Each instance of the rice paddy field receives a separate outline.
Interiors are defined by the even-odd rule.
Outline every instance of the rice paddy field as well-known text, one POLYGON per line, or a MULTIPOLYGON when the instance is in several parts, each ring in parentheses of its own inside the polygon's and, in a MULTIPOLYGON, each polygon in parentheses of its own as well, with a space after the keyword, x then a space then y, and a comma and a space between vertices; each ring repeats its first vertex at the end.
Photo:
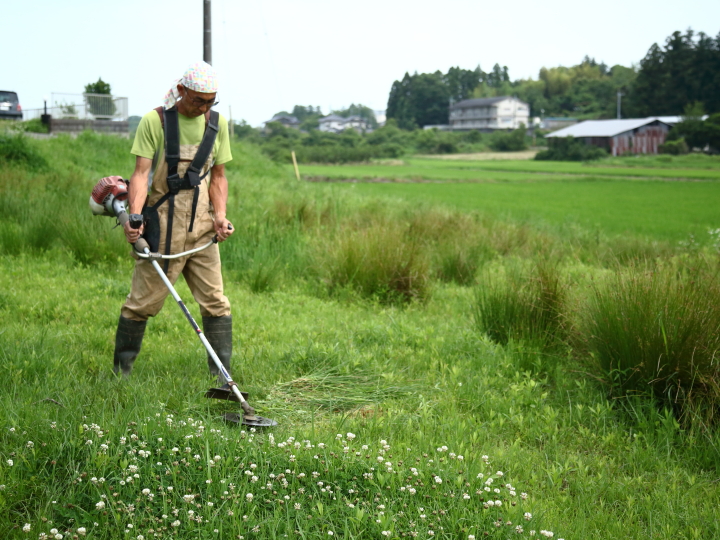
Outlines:
MULTIPOLYGON (((116 378, 111 371, 114 331, 133 267, 128 248, 111 219, 91 216, 86 202, 100 176, 131 173, 130 142, 86 133, 75 139, 26 140, 0 136, 0 365, 4 373, 0 421, 0 539, 148 539, 413 538, 712 539, 720 536, 720 438, 718 434, 720 298, 717 276, 720 239, 715 177, 720 169, 710 158, 684 158, 676 170, 693 171, 680 182, 668 163, 576 165, 534 170, 535 162, 478 163, 408 158, 407 163, 303 168, 303 175, 336 178, 383 178, 393 182, 297 182, 289 169, 271 163, 253 146, 233 145, 229 214, 238 232, 221 246, 226 292, 233 306, 234 345, 233 374, 260 414, 280 422, 270 430, 253 430, 224 422, 221 415, 238 407, 202 397, 212 381, 203 349, 173 301, 150 324, 131 378, 116 378), (403 167, 445 176, 401 183, 403 167), (623 171, 617 177, 584 173, 595 169, 623 171), (491 181, 492 174, 519 175, 491 181)), ((197 320, 200 312, 181 279, 177 289, 197 320)))
POLYGON ((350 189, 372 196, 390 196, 416 203, 427 202, 440 203, 464 210, 484 212, 523 221, 542 221, 559 226, 577 224, 587 229, 604 231, 613 234, 641 234, 652 238, 677 241, 707 238, 707 230, 716 228, 720 218, 720 209, 713 201, 720 201, 720 158, 706 156, 676 157, 664 156, 667 161, 644 156, 636 158, 615 158, 599 164, 540 162, 529 160, 480 160, 408 159, 393 165, 372 165, 340 166, 325 165, 303 166, 302 173, 310 179, 320 181, 352 182, 350 189))

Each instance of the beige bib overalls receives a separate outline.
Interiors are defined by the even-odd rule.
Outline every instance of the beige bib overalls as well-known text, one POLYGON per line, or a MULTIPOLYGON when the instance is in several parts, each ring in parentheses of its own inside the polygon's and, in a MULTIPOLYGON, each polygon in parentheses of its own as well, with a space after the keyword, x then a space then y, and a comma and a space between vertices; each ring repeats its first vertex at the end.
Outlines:
MULTIPOLYGON (((167 276, 173 285, 181 273, 198 304, 202 317, 220 317, 230 315, 230 303, 224 294, 218 245, 214 244, 198 253, 169 261, 167 276)), ((207 174, 198 187, 199 191, 194 220, 192 214, 194 189, 180 190, 175 196, 170 254, 175 254, 202 246, 210 242, 215 233, 213 225, 213 211, 209 196, 209 182, 212 176, 208 173, 213 161, 213 152, 202 169, 202 175, 207 174)), ((159 312, 169 291, 150 262, 140 258, 136 263, 132 280, 131 291, 121 311, 123 317, 137 321, 145 321, 159 312)), ((163 150, 159 154, 158 166, 155 172, 147 203, 150 207, 168 192, 167 178, 168 168, 163 150)), ((183 178, 200 145, 181 145, 178 173, 183 178)), ((160 219, 160 240, 158 252, 165 253, 169 204, 168 200, 157 209, 160 219)))

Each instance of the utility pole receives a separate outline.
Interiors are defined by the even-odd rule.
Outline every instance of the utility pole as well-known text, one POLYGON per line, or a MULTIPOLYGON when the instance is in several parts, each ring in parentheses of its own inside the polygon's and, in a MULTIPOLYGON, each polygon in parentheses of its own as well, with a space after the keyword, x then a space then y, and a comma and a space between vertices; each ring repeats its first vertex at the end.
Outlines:
POLYGON ((211 0, 203 0, 204 8, 204 16, 203 49, 203 59, 207 64, 212 64, 212 41, 211 18, 211 0))
POLYGON ((621 97, 625 95, 619 90, 617 92, 617 119, 621 119, 621 97))

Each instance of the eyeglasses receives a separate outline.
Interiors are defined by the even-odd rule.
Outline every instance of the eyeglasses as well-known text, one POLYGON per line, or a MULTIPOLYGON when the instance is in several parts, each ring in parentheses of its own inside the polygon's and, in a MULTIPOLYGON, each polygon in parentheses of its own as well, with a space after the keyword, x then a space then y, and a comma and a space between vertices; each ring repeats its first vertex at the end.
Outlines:
POLYGON ((218 102, 220 101, 214 101, 214 99, 206 100, 197 97, 193 97, 189 99, 195 106, 200 107, 207 106, 212 107, 220 103, 218 102))

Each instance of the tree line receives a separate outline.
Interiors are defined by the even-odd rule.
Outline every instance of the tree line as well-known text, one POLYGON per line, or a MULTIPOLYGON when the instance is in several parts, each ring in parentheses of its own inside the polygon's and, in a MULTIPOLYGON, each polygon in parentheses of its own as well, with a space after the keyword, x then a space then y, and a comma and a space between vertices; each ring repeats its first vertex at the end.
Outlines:
POLYGON ((616 117, 616 99, 618 92, 622 93, 622 117, 682 115, 688 105, 699 103, 708 114, 720 111, 720 34, 715 38, 688 30, 684 33, 675 32, 665 40, 664 46, 653 44, 638 65, 629 67, 618 65, 610 67, 587 56, 576 66, 541 68, 537 79, 511 80, 507 67, 496 64, 490 72, 484 72, 479 66, 472 70, 453 67, 446 72, 404 74, 403 78, 394 82, 390 91, 387 107, 387 118, 394 118, 400 127, 406 129, 448 123, 449 105, 464 99, 513 95, 529 104, 532 116, 555 116, 591 119, 616 117))

